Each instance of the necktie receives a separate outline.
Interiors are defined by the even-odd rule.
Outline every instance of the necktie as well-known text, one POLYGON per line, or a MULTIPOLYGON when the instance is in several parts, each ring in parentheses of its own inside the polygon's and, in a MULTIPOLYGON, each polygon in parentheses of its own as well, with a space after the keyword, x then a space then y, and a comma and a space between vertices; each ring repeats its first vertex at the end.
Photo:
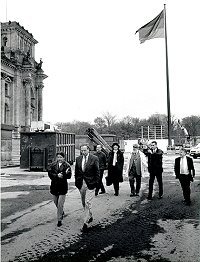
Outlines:
POLYGON ((84 172, 86 167, 87 161, 86 156, 84 156, 84 161, 83 168, 83 172, 84 172))

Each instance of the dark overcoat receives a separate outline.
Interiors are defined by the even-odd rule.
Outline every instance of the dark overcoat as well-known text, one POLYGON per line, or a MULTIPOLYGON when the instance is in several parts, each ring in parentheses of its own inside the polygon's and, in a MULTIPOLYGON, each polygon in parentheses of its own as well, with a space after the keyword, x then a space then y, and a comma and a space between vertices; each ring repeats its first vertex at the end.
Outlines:
POLYGON ((123 172, 124 158, 123 154, 119 149, 117 152, 117 161, 115 166, 113 166, 113 161, 114 153, 112 150, 109 154, 108 159, 108 175, 109 181, 113 182, 111 183, 118 182, 123 182, 123 172))
POLYGON ((162 150, 157 148, 156 150, 157 151, 153 153, 149 153, 148 156, 148 170, 151 175, 151 173, 162 174, 163 170, 162 162, 163 160, 163 152, 162 150))
POLYGON ((81 189, 83 182, 83 178, 86 183, 87 187, 91 190, 95 188, 98 184, 100 179, 99 162, 98 157, 93 155, 89 154, 85 169, 83 172, 82 167, 82 163, 83 155, 79 156, 76 158, 75 169, 75 186, 79 189, 81 189))
POLYGON ((48 175, 51 180, 50 190, 51 194, 58 196, 59 195, 64 195, 66 194, 68 190, 68 186, 67 179, 70 179, 71 177, 72 171, 71 173, 71 168, 70 164, 65 161, 62 163, 60 167, 57 161, 54 161, 48 168, 48 175), (62 173, 63 177, 64 178, 59 178, 57 174, 62 173))

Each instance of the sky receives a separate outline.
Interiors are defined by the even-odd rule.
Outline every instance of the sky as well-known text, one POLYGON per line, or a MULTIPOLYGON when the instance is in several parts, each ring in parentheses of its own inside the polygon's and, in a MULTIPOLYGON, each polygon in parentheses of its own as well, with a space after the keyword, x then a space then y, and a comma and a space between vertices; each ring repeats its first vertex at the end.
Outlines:
POLYGON ((42 57, 44 73, 49 76, 44 80, 43 99, 43 121, 54 123, 59 122, 84 121, 92 123, 96 117, 101 117, 104 113, 108 112, 119 120, 128 115, 134 117, 147 118, 154 113, 167 114, 167 94, 165 44, 164 38, 149 40, 140 45, 139 36, 135 31, 149 22, 160 13, 166 3, 169 76, 171 115, 178 119, 193 115, 200 115, 200 79, 199 74, 200 52, 199 23, 200 25, 199 10, 200 5, 199 0, 173 0, 78 0, 7 0, 7 9, 5 0, 0 0, 1 7, 0 12, 1 22, 9 21, 16 21, 31 33, 38 42, 35 48, 35 58, 38 63, 42 57))

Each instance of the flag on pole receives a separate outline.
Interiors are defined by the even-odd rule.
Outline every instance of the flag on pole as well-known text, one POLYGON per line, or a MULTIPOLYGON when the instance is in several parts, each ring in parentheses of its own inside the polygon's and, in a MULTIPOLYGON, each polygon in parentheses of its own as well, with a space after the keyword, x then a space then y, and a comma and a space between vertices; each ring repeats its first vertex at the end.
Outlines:
POLYGON ((135 34, 139 32, 139 37, 140 43, 144 43, 147 39, 148 40, 155 38, 164 38, 164 10, 162 10, 160 14, 157 16, 151 21, 137 30, 135 34))

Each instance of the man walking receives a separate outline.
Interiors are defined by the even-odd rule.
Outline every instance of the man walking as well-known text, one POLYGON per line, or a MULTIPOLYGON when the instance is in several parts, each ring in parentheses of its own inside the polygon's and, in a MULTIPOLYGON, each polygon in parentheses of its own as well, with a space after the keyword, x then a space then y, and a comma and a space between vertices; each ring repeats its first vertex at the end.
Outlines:
POLYGON ((148 157, 148 170, 150 174, 149 183, 149 191, 147 199, 150 200, 152 200, 153 187, 155 178, 156 177, 158 183, 159 191, 159 198, 160 200, 163 196, 163 186, 162 175, 163 169, 162 165, 163 151, 157 147, 157 143, 156 141, 152 141, 151 144, 151 148, 149 149, 148 150, 146 154, 148 157))
POLYGON ((95 192, 95 196, 99 195, 97 193, 101 194, 105 193, 105 190, 102 179, 103 179, 104 170, 105 170, 107 163, 106 156, 104 152, 102 152, 102 147, 101 145, 97 145, 96 150, 97 151, 93 154, 98 157, 99 161, 100 177, 99 184, 96 188, 95 192), (99 189, 101 189, 100 193, 99 193, 99 189))
POLYGON ((91 200, 93 199, 94 195, 94 190, 98 184, 99 182, 100 177, 99 170, 99 162, 97 157, 91 154, 89 154, 89 149, 88 145, 82 145, 81 148, 81 154, 80 156, 76 158, 75 171, 75 186, 79 189, 81 197, 82 204, 84 211, 84 222, 82 230, 84 232, 86 232, 88 228, 88 224, 92 222, 93 218, 91 210, 91 200))
POLYGON ((56 161, 51 164, 48 168, 48 175, 51 180, 50 192, 53 196, 53 199, 55 204, 57 208, 57 217, 58 221, 57 226, 59 227, 62 225, 62 221, 64 216, 64 213, 63 209, 67 192, 68 192, 68 184, 67 179, 70 179, 72 174, 70 164, 65 161, 65 156, 64 152, 57 152, 56 155, 56 161))
POLYGON ((175 166, 174 166, 176 178, 179 179, 182 189, 183 193, 184 201, 186 205, 190 205, 191 203, 190 195, 191 191, 190 188, 190 184, 195 176, 195 171, 193 163, 193 159, 190 157, 186 156, 186 150, 183 148, 181 148, 180 151, 180 157, 176 158, 175 161, 175 166))
POLYGON ((139 196, 139 192, 141 187, 141 179, 142 175, 144 172, 144 168, 147 168, 147 161, 146 157, 143 152, 142 153, 139 149, 139 145, 138 144, 134 144, 133 147, 133 152, 132 152, 129 164, 128 172, 129 182, 131 190, 131 192, 130 197, 137 196, 139 196), (136 187, 135 185, 136 182, 136 187))

